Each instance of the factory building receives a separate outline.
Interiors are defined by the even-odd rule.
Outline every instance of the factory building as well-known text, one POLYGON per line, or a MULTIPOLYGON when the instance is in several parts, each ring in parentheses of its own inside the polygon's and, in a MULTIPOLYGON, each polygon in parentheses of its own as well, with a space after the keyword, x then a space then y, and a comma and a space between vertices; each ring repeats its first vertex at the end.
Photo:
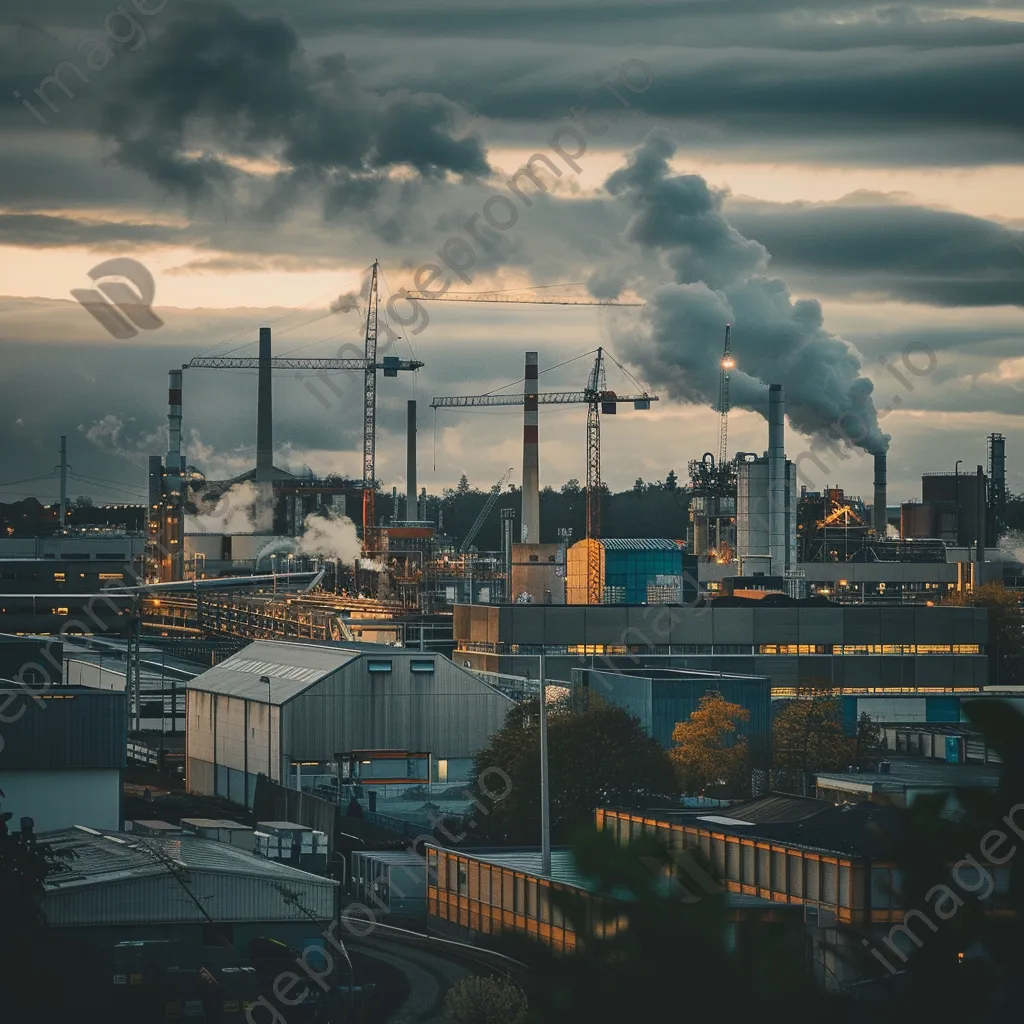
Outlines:
POLYGON ((112 951, 116 943, 154 941, 177 945, 177 952, 187 960, 212 947, 229 944, 244 952, 253 938, 269 938, 301 950, 310 944, 323 949, 325 939, 322 926, 335 919, 337 882, 246 851, 226 843, 185 834, 161 837, 78 826, 39 835, 57 853, 69 856, 62 869, 46 879, 43 907, 48 925, 66 936, 112 951))
POLYGON ((927 473, 922 475, 922 501, 918 503, 904 503, 901 507, 901 537, 906 539, 921 538, 936 538, 950 545, 984 549, 987 543, 987 526, 990 514, 988 504, 988 481, 980 465, 975 473, 927 473))
POLYGON ((454 616, 455 660, 486 671, 536 677, 538 654, 545 651, 549 678, 570 681, 582 658, 600 659, 593 666, 616 670, 656 666, 769 677, 777 697, 803 687, 828 685, 852 691, 880 692, 977 690, 987 683, 988 618, 986 608, 960 607, 830 605, 817 599, 777 606, 753 601, 736 607, 709 600, 695 606, 611 606, 605 607, 524 605, 456 607, 454 616))
POLYGON ((681 542, 665 539, 618 539, 583 539, 567 549, 566 557, 565 603, 571 605, 587 604, 589 552, 596 547, 600 563, 602 604, 638 604, 670 601, 679 602, 684 599, 684 593, 696 595, 695 577, 696 559, 685 555, 681 542), (684 580, 687 572, 691 581, 684 580))
POLYGON ((0 807, 12 815, 10 827, 17 829, 23 816, 32 818, 37 832, 66 828, 79 823, 99 828, 120 828, 122 772, 126 765, 127 702, 125 692, 102 691, 79 687, 0 684, 0 756, 0 807))
POLYGON ((503 724, 512 700, 473 674, 440 655, 387 646, 258 641, 188 682, 187 700, 186 786, 192 792, 220 796, 251 808, 258 773, 291 788, 310 787, 326 778, 338 778, 352 752, 389 751, 428 756, 430 774, 421 781, 457 780, 470 774, 473 756, 503 724))
POLYGON ((768 677, 649 667, 615 671, 592 668, 575 668, 572 673, 574 690, 585 689, 626 710, 640 721, 647 733, 669 750, 673 745, 672 735, 675 724, 687 721, 691 713, 696 710, 702 697, 713 692, 720 693, 726 701, 740 705, 749 712, 749 721, 736 723, 738 736, 767 736, 770 731, 771 681, 768 677))
MULTIPOLYGON (((913 950, 907 935, 894 945, 894 937, 906 932, 907 910, 900 902, 902 867, 892 859, 890 835, 897 835, 901 824, 896 810, 866 802, 837 806, 829 801, 776 795, 729 807, 725 813, 598 809, 597 826, 612 832, 621 844, 643 834, 655 835, 672 850, 699 849, 728 893, 771 903, 780 910, 794 909, 805 932, 809 971, 826 988, 860 980, 864 976, 861 937, 866 935, 888 956, 898 949, 913 950)), ((992 909, 997 913, 1008 904, 1010 866, 989 861, 983 850, 982 865, 992 879, 992 909)), ((977 867, 963 873, 965 887, 977 876, 977 867)))
POLYGON ((737 462, 736 549, 740 571, 747 574, 758 571, 779 576, 797 560, 796 535, 796 467, 785 458, 785 401, 782 385, 770 385, 768 398, 769 450, 761 457, 746 456, 737 462))

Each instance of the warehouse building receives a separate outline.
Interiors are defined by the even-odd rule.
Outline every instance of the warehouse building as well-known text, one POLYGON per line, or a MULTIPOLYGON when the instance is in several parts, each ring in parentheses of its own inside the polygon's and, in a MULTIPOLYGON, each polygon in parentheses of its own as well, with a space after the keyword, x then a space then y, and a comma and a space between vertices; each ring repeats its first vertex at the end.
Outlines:
POLYGON ((251 854, 229 844, 185 834, 161 838, 77 826, 39 836, 64 858, 62 870, 47 878, 43 909, 50 927, 73 931, 73 937, 108 950, 118 942, 160 940, 176 942, 184 949, 232 945, 244 955, 252 938, 272 938, 298 949, 325 942, 319 923, 336 919, 338 882, 251 854))
MULTIPOLYGON (((867 935, 874 947, 900 967, 913 948, 905 927, 907 910, 899 901, 903 872, 891 853, 900 840, 900 811, 868 802, 836 806, 829 800, 774 795, 731 807, 721 813, 598 809, 597 827, 612 831, 621 844, 646 833, 657 837, 671 849, 699 848, 728 893, 766 900, 782 908, 794 908, 803 914, 810 968, 821 984, 830 987, 877 976, 878 966, 866 953, 860 939, 867 935)), ((992 880, 990 910, 997 913, 1007 907, 1011 868, 1001 857, 1000 866, 983 852, 981 861, 992 880)), ((978 867, 961 862, 957 866, 964 890, 981 889, 978 867)))
POLYGON ((0 682, 0 806, 12 815, 9 828, 18 829, 22 817, 32 817, 36 832, 65 828, 84 822, 94 827, 116 829, 121 825, 122 772, 126 765, 126 697, 124 692, 99 691, 81 687, 29 687, 0 682))
POLYGON ((584 688, 623 708, 638 719, 647 732, 667 749, 673 746, 672 735, 675 724, 687 721, 691 713, 696 710, 702 697, 713 692, 721 693, 726 701, 740 705, 750 713, 749 721, 736 723, 738 736, 767 736, 770 730, 771 680, 762 676, 744 676, 688 670, 649 668, 614 672, 596 669, 578 668, 573 670, 573 686, 584 688))
MULTIPOLYGON (((609 913, 609 906, 632 898, 630 893, 617 888, 609 896, 597 895, 597 882, 580 871, 570 850, 552 849, 550 871, 542 872, 540 851, 502 851, 468 852, 427 847, 427 927, 429 933, 463 942, 486 946, 503 932, 517 932, 531 937, 559 955, 574 953, 581 936, 594 935, 609 937, 615 934, 619 919, 609 913), (584 921, 570 922, 559 909, 559 893, 583 898, 584 921)), ((742 923, 777 923, 802 928, 802 909, 784 906, 752 896, 725 891, 726 914, 724 943, 736 949, 742 944, 742 923)), ((697 868, 686 884, 695 895, 722 894, 722 887, 710 876, 697 868)), ((664 886, 666 896, 670 887, 666 878, 664 886)))
POLYGON ((768 606, 758 601, 745 605, 707 600, 687 606, 456 606, 454 613, 455 660, 477 669, 536 678, 539 653, 545 651, 548 678, 572 682, 572 669, 583 665, 614 670, 651 667, 678 668, 770 677, 774 696, 794 695, 798 687, 827 685, 848 692, 976 692, 988 682, 988 621, 986 608, 935 606, 878 607, 830 604, 819 599, 793 602, 783 598, 785 604, 768 606))
POLYGON ((420 782, 448 781, 454 784, 470 774, 473 756, 503 724, 512 699, 441 655, 385 646, 258 641, 187 683, 186 787, 193 792, 220 796, 252 808, 257 774, 264 774, 290 788, 311 788, 317 781, 338 777, 355 752, 368 759, 372 752, 407 753, 410 761, 428 761, 428 773, 420 782))

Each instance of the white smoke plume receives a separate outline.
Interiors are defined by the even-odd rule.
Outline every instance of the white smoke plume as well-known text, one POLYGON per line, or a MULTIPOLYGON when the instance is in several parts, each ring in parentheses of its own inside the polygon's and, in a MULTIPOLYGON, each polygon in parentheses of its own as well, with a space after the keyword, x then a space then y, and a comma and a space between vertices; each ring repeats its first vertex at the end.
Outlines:
POLYGON ((330 303, 330 312, 338 314, 345 314, 354 311, 358 311, 359 307, 360 296, 355 292, 349 292, 339 296, 330 303))
POLYGON ((378 573, 387 573, 387 566, 382 562, 364 558, 359 559, 358 567, 361 569, 378 573))
MULTIPOLYGON (((664 386, 675 399, 706 404, 717 402, 725 324, 732 323, 732 350, 739 366, 731 375, 731 404, 766 414, 769 383, 784 385, 787 413, 793 427, 828 448, 842 441, 870 452, 885 452, 890 437, 880 430, 872 397, 873 383, 861 374, 862 359, 852 345, 826 329, 820 304, 811 298, 794 299, 784 281, 769 275, 769 254, 761 244, 740 234, 722 212, 725 194, 710 187, 698 174, 675 174, 670 163, 677 145, 668 134, 655 130, 631 156, 627 166, 611 175, 605 183, 608 192, 621 198, 633 212, 625 237, 639 245, 647 257, 656 257, 675 280, 648 291, 645 315, 650 327, 650 337, 627 339, 628 353, 655 386, 664 386)), ((602 281, 597 294, 605 294, 620 282, 602 281)))
POLYGON ((999 540, 998 550, 1003 560, 1024 563, 1024 533, 1017 531, 1010 531, 999 540))
POLYGON ((186 517, 185 533, 266 533, 272 528, 273 506, 271 495, 251 482, 245 481, 231 487, 221 495, 211 509, 199 515, 186 517))
POLYGON ((361 549, 354 522, 345 515, 335 515, 325 516, 315 513, 306 516, 304 523, 304 534, 298 541, 296 552, 300 554, 317 555, 350 563, 359 556, 361 549))

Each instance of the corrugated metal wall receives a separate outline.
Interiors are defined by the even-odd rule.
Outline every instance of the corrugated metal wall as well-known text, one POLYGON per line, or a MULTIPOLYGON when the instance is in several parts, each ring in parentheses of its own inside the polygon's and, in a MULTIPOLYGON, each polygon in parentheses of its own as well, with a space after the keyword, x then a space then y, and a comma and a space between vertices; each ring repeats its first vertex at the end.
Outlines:
POLYGON ((123 768, 126 764, 126 698, 124 692, 98 691, 66 693, 58 686, 48 691, 15 689, 10 704, 0 697, 0 704, 5 716, 0 747, 0 772, 7 770, 82 768, 123 768))
MULTIPOLYGON (((54 926, 89 926, 109 924, 148 924, 182 922, 206 922, 203 914, 179 882, 168 875, 145 878, 128 878, 108 884, 48 893, 43 904, 48 923, 54 926)), ((250 877, 192 870, 187 872, 186 885, 215 921, 240 922, 308 920, 302 910, 286 903, 271 883, 279 880, 254 875, 250 877)), ((300 905, 318 918, 333 919, 335 885, 327 881, 317 883, 288 878, 285 886, 297 894, 300 905)))
POLYGON ((442 657, 434 658, 434 673, 412 673, 410 656, 379 657, 358 659, 283 706, 283 754, 286 758, 315 761, 331 760, 339 752, 362 749, 401 749, 433 753, 438 758, 472 757, 503 724, 512 701, 442 657), (370 673, 368 661, 391 661, 392 672, 370 673))

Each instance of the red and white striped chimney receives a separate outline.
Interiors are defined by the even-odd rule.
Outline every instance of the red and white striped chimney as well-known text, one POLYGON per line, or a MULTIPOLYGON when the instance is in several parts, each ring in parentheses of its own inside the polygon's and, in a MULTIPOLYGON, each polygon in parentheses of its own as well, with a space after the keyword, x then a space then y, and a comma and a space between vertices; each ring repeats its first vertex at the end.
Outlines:
POLYGON ((527 352, 525 358, 523 472, 521 532, 521 542, 535 544, 540 542, 539 490, 538 398, 538 352, 527 352))
POLYGON ((168 404, 168 443, 167 466, 168 471, 178 475, 184 467, 182 455, 182 370, 170 370, 169 375, 168 404))

